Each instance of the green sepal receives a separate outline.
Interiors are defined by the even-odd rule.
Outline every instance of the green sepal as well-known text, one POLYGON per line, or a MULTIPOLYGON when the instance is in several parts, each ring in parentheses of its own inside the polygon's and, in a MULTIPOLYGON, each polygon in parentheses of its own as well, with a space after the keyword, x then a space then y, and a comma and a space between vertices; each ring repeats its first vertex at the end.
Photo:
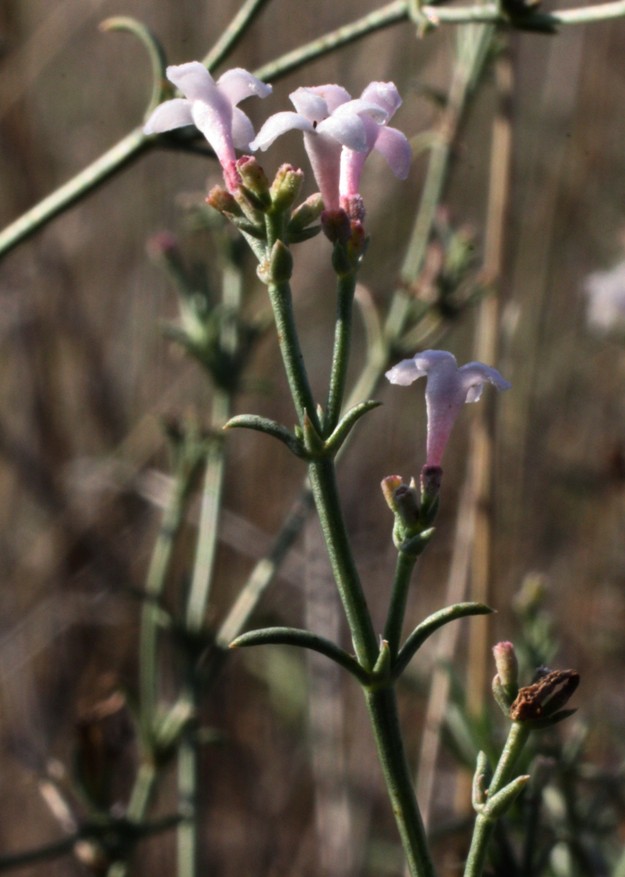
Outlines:
POLYGON ((498 819, 506 813, 530 780, 530 775, 522 775, 513 780, 487 800, 481 812, 483 816, 489 819, 498 819))
POLYGON ((413 632, 409 635, 399 652, 393 670, 393 678, 398 678, 404 670, 412 658, 430 635, 449 622, 461 618, 470 616, 491 614, 494 610, 484 604, 475 602, 465 602, 446 607, 432 614, 417 626, 413 632))
POLYGON ((333 456, 337 453, 358 420, 369 411, 381 405, 380 401, 370 400, 358 404, 347 411, 343 416, 329 437, 325 440, 325 450, 333 456))
POLYGON ((287 164, 284 164, 279 168, 271 185, 270 193, 271 205, 271 212, 278 214, 285 214, 290 211, 300 192, 302 186, 304 175, 302 171, 287 164))
POLYGON ((411 557, 418 557, 423 553, 435 531, 435 528, 429 528, 403 539, 398 547, 401 552, 411 557))
POLYGON ((478 752, 476 768, 473 778, 472 785, 472 806, 477 813, 482 812, 487 801, 487 788, 492 776, 492 770, 487 755, 482 751, 478 752))
POLYGON ((494 676, 492 684, 492 693, 497 704, 506 717, 510 717, 510 707, 513 699, 511 700, 505 688, 501 682, 498 675, 494 676))
POLYGON ((321 225, 311 226, 298 231, 290 231, 287 227, 287 234, 289 243, 299 243, 304 242, 318 235, 321 230, 321 225))
POLYGON ((307 630, 285 627, 272 627, 247 632, 235 638, 229 645, 230 649, 261 645, 290 645, 315 651, 329 658, 355 676, 361 684, 368 685, 371 680, 370 674, 362 667, 354 657, 329 640, 307 630))
MULTIPOLYGON (((319 219, 324 209, 322 199, 319 193, 310 196, 295 209, 292 213, 287 226, 287 232, 290 240, 293 240, 295 236, 306 230, 315 222, 319 219)), ((317 230, 320 230, 320 226, 316 226, 317 230)))
POLYGON ((242 232, 256 240, 266 241, 266 234, 264 226, 255 225, 250 219, 243 216, 239 216, 228 212, 224 212, 224 216, 237 228, 242 232))
POLYGON ((432 525, 438 513, 440 501, 440 497, 438 495, 434 498, 422 497, 421 507, 420 510, 422 523, 425 525, 432 525))
POLYGON ((223 429, 238 428, 246 428, 262 432, 277 439, 287 446, 291 452, 301 459, 309 459, 309 454, 301 441, 283 425, 273 420, 256 415, 242 414, 231 418, 223 427, 223 429))
POLYGON ((239 189, 240 194, 241 194, 252 208, 252 209, 261 213, 265 213, 271 206, 271 201, 269 191, 264 192, 260 191, 254 191, 244 184, 240 184, 239 189))
POLYGON ((333 270, 340 279, 353 273, 355 269, 355 265, 353 260, 350 255, 347 245, 341 241, 337 241, 334 245, 332 256, 332 262, 333 270))

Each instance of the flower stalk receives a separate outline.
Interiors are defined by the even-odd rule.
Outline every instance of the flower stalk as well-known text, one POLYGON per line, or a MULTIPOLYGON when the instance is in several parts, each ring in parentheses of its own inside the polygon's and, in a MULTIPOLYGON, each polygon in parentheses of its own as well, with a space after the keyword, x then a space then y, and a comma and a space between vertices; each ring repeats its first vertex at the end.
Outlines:
POLYGON ((344 398, 351 343, 351 329, 353 305, 356 282, 356 273, 352 271, 338 278, 337 301, 334 342, 330 380, 323 427, 325 437, 330 435, 339 421, 344 398))
POLYGON ((366 691, 366 701, 375 739, 378 754, 388 793, 403 847, 409 873, 413 877, 436 877, 428 846, 425 831, 416 799, 404 748, 402 734, 399 724, 395 691, 391 685, 377 688, 373 687, 366 691))

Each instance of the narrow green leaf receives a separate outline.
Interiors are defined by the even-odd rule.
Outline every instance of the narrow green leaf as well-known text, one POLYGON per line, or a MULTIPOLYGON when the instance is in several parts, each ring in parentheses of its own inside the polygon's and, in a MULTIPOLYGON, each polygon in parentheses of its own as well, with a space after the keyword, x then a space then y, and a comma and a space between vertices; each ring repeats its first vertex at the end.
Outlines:
POLYGON ((494 610, 484 604, 473 602, 465 602, 446 607, 434 613, 424 620, 407 638, 398 655, 393 671, 394 678, 398 678, 404 670, 412 658, 430 635, 449 622, 461 618, 469 616, 491 614, 494 610))
POLYGON ((243 414, 234 417, 227 421, 223 428, 225 429, 236 428, 246 428, 262 432, 277 439, 287 446, 295 455, 303 459, 308 459, 308 454, 302 442, 292 433, 287 428, 275 421, 256 415, 243 414))
POLYGON ((354 657, 329 640, 307 630, 285 627, 271 627, 248 632, 239 636, 229 644, 229 648, 236 648, 260 645, 289 645, 313 650, 331 659, 355 676, 361 684, 368 685, 371 681, 370 674, 360 665, 354 657))
POLYGON ((482 812, 484 816, 490 819, 497 819, 504 815, 527 784, 530 779, 530 775, 521 775, 509 783, 502 789, 489 798, 483 808, 482 812))
POLYGON ((487 799, 487 787, 492 775, 492 771, 486 754, 482 751, 478 752, 476 768, 473 778, 472 785, 472 806, 476 812, 482 812, 487 799))
POLYGON ((370 400, 358 404, 347 411, 343 416, 325 443, 325 449, 333 454, 337 453, 358 420, 369 411, 381 405, 380 401, 370 400))

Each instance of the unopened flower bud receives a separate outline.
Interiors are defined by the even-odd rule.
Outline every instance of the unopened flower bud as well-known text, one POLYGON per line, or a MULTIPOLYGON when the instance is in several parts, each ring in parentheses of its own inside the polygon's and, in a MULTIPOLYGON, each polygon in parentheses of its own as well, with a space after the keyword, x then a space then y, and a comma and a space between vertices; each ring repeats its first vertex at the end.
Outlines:
POLYGON ((503 641, 496 644, 493 648, 493 654, 497 671, 492 683, 492 691, 495 699, 505 715, 509 715, 510 708, 518 693, 518 663, 512 642, 503 641))
POLYGON ((518 663, 513 644, 508 641, 503 641, 496 644, 492 649, 498 676, 503 686, 508 689, 514 689, 516 697, 516 691, 518 687, 518 663))
POLYGON ((227 215, 234 215, 241 216, 242 212, 240 207, 231 193, 223 187, 215 186, 210 191, 205 199, 207 204, 212 207, 220 213, 227 215))
POLYGON ((271 187, 270 192, 273 209, 278 212, 285 212, 291 209, 300 191, 304 176, 302 170, 295 168, 288 164, 284 164, 278 169, 271 187))
POLYGON ((403 478, 399 475, 391 475, 384 478, 381 483, 381 489, 385 500, 390 510, 394 513, 396 512, 397 508, 395 500, 395 492, 403 483, 403 478))
POLYGON ((404 528, 413 529, 419 523, 419 505, 417 492, 413 480, 410 485, 404 483, 402 477, 398 475, 392 475, 382 479, 381 488, 388 506, 404 528))
POLYGON ((260 210, 265 210, 271 205, 271 200, 269 182, 263 169, 254 157, 246 155, 237 160, 236 166, 242 185, 245 196, 254 208, 260 210))
POLYGON ((319 219, 323 211, 323 202, 319 192, 310 196, 295 209, 291 216, 288 227, 289 232, 293 233, 301 231, 306 228, 319 219))
POLYGON ((410 486, 403 484, 398 487, 395 492, 395 500, 397 509, 397 513, 406 527, 411 529, 418 525, 420 520, 419 507, 419 499, 414 480, 412 480, 410 486))

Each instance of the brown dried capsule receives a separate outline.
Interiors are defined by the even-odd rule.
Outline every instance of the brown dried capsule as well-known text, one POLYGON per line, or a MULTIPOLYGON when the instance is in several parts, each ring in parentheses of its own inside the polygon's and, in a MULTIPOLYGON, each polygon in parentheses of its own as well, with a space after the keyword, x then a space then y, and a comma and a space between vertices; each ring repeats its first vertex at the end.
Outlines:
POLYGON ((515 721, 533 721, 553 717, 558 710, 565 705, 579 684, 579 674, 573 670, 555 670, 549 672, 534 683, 528 686, 520 688, 517 696, 510 708, 510 717, 515 721))

